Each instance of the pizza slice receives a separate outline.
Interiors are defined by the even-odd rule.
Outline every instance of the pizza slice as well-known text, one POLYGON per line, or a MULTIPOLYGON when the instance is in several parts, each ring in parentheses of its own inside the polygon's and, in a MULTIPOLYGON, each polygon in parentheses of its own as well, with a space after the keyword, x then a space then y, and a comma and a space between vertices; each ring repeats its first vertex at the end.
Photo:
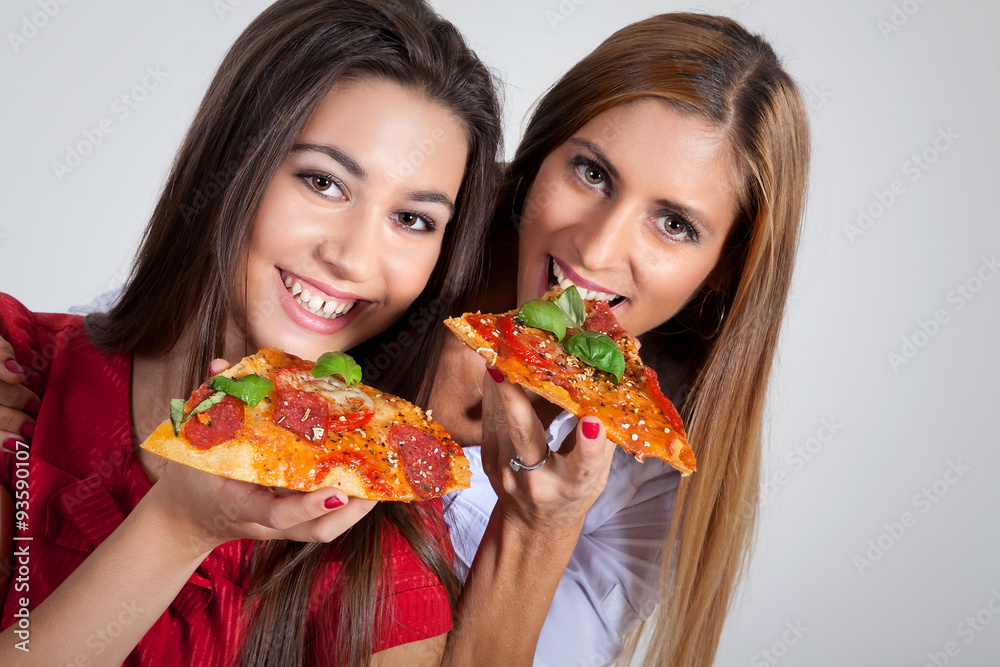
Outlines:
POLYGON ((337 352, 324 354, 315 364, 275 349, 262 349, 200 386, 187 401, 176 399, 171 404, 171 419, 162 423, 141 446, 165 458, 216 475, 267 486, 307 491, 334 486, 355 497, 377 500, 413 501, 437 497, 469 486, 471 473, 462 449, 428 413, 405 400, 360 383, 361 369, 349 355, 337 352))
POLYGON ((494 366, 509 380, 526 388, 579 417, 595 415, 604 422, 608 438, 641 461, 648 456, 662 459, 686 476, 697 469, 694 454, 688 443, 681 419, 673 405, 661 392, 654 370, 644 365, 638 354, 639 343, 619 326, 606 301, 583 301, 575 286, 549 292, 541 299, 527 302, 518 309, 501 314, 468 313, 444 321, 451 331, 494 366))

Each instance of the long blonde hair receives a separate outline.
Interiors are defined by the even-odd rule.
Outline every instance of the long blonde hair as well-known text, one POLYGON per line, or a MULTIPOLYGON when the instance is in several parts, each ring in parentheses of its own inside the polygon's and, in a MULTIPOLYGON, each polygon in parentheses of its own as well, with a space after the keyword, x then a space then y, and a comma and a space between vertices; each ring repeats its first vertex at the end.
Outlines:
MULTIPOLYGON (((498 211, 517 217, 524 205, 518 194, 527 190, 545 157, 591 119, 610 108, 640 98, 661 98, 679 112, 708 119, 729 141, 739 197, 738 215, 718 267, 719 288, 702 292, 668 323, 644 336, 644 357, 669 357, 684 349, 684 374, 671 380, 683 398, 680 408, 698 459, 698 472, 680 482, 670 526, 666 532, 659 612, 640 628, 645 647, 642 665, 711 665, 736 585, 749 555, 759 499, 762 421, 766 394, 790 283, 800 221, 804 208, 809 155, 808 117, 800 94, 769 45, 729 18, 678 13, 655 16, 619 30, 567 73, 538 104, 504 182, 498 211)), ((631 634, 624 662, 634 661, 640 633, 631 634)))

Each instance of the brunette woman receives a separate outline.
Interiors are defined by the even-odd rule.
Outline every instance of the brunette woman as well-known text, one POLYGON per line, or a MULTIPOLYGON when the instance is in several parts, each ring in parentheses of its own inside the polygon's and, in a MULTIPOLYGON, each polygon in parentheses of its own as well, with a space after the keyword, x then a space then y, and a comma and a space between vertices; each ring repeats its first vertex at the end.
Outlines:
POLYGON ((607 299, 622 326, 641 340, 643 360, 657 369, 665 392, 680 406, 699 469, 685 480, 657 459, 640 464, 603 440, 603 426, 591 416, 577 421, 482 369, 483 361, 457 341, 447 342, 432 402, 434 413, 464 445, 481 441, 481 452, 467 445, 466 452, 490 476, 473 475, 473 488, 446 499, 460 569, 469 568, 458 627, 449 639, 450 665, 599 665, 622 656, 623 636, 651 617, 640 665, 711 665, 728 607, 749 551, 758 499, 762 414, 789 284, 806 187, 809 141, 803 98, 768 44, 730 19, 696 14, 665 14, 622 28, 573 68, 539 102, 504 181, 488 252, 490 272, 484 294, 468 305, 486 312, 505 312, 554 284, 578 286, 587 298, 607 299), (536 470, 515 472, 508 463, 516 457, 525 465, 544 464, 536 470))
MULTIPOLYGON (((281 0, 258 17, 234 44, 209 89, 158 202, 125 290, 111 311, 86 318, 33 314, 9 297, 0 298, 0 335, 13 346, 15 361, 6 364, 42 402, 25 435, 33 435, 30 452, 20 438, 6 439, 0 460, 2 524, 10 530, 16 514, 17 579, 9 584, 2 612, 1 663, 12 664, 366 664, 375 652, 378 664, 437 664, 458 593, 439 503, 374 505, 332 489, 276 497, 270 490, 200 473, 136 449, 168 412, 168 399, 186 395, 207 376, 212 358, 237 359, 261 346, 274 346, 311 359, 328 350, 354 348, 419 311, 438 317, 473 274, 490 204, 500 132, 492 77, 453 28, 418 0, 281 0), (410 154, 430 136, 437 142, 418 169, 407 169, 410 154), (331 544, 291 548, 285 540, 331 544), (286 283, 307 286, 311 296, 286 287, 286 283)), ((436 347, 431 328, 397 361, 410 371, 404 378, 378 378, 383 388, 415 399, 433 362, 423 350, 436 347)))

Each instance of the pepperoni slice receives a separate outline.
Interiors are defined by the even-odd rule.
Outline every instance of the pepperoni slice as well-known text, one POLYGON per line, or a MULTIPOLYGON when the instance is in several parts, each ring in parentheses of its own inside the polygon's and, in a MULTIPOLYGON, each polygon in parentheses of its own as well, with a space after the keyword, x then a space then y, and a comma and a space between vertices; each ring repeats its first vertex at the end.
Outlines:
POLYGON ((419 497, 428 498, 440 494, 440 489, 446 485, 451 476, 450 461, 446 447, 432 435, 411 425, 395 423, 390 429, 388 436, 389 443, 396 448, 402 461, 404 474, 419 497))
POLYGON ((611 311, 607 301, 594 301, 588 311, 583 328, 605 334, 617 341, 619 338, 627 333, 618 323, 616 318, 611 311))
POLYGON ((299 435, 309 442, 319 442, 324 439, 328 425, 329 409, 326 399, 316 393, 288 388, 279 387, 277 394, 277 404, 272 418, 275 423, 299 435))
POLYGON ((644 374, 648 382, 650 391, 667 418, 682 437, 686 437, 681 417, 672 402, 664 396, 659 385, 656 372, 648 366, 644 366, 644 374))
MULTIPOLYGON (((234 397, 227 395, 222 401, 203 412, 192 416, 181 428, 182 434, 192 445, 205 450, 232 438, 244 423, 244 414, 243 403, 234 397)), ((197 390, 185 405, 185 412, 192 409, 215 392, 206 385, 197 390)))

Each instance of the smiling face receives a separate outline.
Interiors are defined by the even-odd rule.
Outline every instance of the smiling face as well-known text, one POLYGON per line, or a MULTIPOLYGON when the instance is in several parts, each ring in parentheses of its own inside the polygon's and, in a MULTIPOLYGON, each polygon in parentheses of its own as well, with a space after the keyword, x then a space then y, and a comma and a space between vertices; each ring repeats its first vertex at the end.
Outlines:
POLYGON ((663 101, 648 98, 617 106, 595 117, 545 158, 525 198, 520 230, 518 302, 538 297, 552 285, 576 285, 585 299, 608 299, 621 325, 632 335, 642 334, 673 317, 707 280, 717 263, 735 219, 737 199, 726 141, 716 129, 698 117, 680 114, 663 101))
POLYGON ((448 109, 394 83, 368 79, 337 84, 326 97, 278 169, 264 194, 248 246, 245 272, 236 283, 236 302, 243 303, 243 284, 246 288, 246 320, 252 342, 259 347, 276 347, 313 360, 325 351, 349 349, 382 331, 398 319, 422 291, 439 256, 445 228, 452 215, 463 175, 468 147, 462 125, 448 109))

